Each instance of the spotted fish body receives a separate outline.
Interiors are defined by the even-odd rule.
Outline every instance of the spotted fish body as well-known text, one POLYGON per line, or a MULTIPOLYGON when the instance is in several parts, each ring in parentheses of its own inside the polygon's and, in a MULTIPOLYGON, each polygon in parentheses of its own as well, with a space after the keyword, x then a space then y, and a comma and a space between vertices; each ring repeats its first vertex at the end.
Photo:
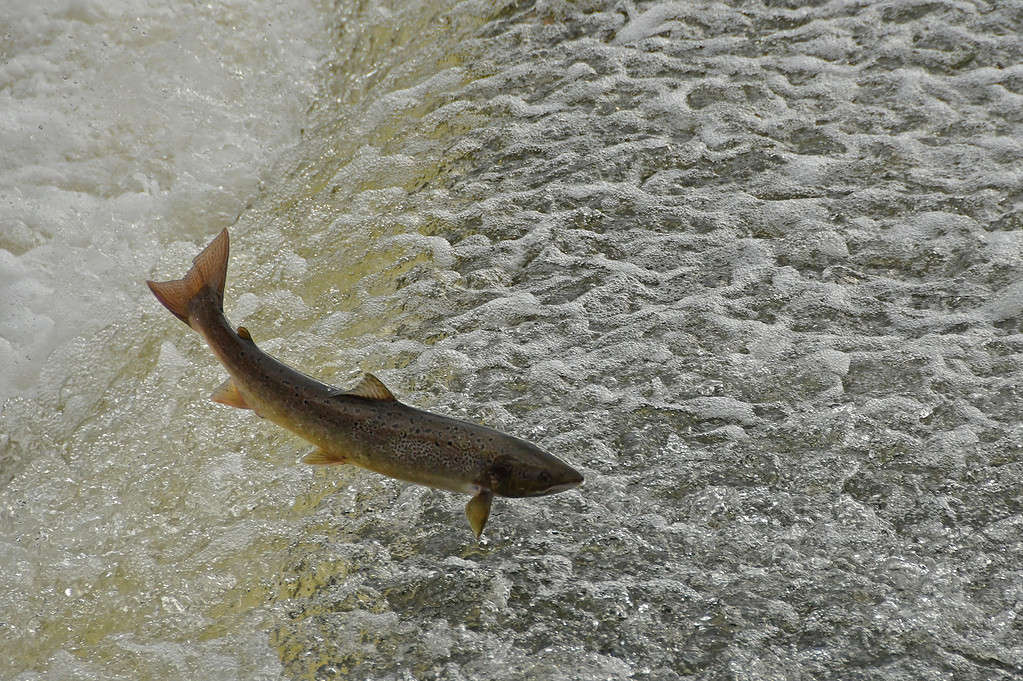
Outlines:
POLYGON ((258 349, 245 327, 233 328, 223 314, 223 297, 229 249, 226 229, 195 259, 192 269, 183 279, 166 282, 147 282, 154 294, 172 313, 202 335, 230 376, 212 395, 213 401, 249 410, 305 438, 318 448, 302 460, 313 465, 352 464, 398 479, 451 491, 474 495, 465 508, 470 523, 478 538, 487 522, 492 496, 521 497, 551 494, 579 485, 584 478, 571 466, 526 441, 480 425, 421 410, 399 402, 379 380, 368 373, 353 390, 343 391, 315 380, 287 366, 258 349))

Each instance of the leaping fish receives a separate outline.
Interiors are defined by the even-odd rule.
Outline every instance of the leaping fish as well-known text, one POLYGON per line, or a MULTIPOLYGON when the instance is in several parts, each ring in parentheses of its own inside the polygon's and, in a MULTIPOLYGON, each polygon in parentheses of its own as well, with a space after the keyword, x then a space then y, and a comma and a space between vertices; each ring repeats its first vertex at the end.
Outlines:
POLYGON ((526 497, 553 494, 582 484, 583 476, 565 462, 522 439, 477 424, 428 412, 402 403, 373 374, 367 374, 348 392, 318 381, 287 366, 260 350, 245 327, 234 329, 223 314, 223 298, 229 254, 229 238, 226 228, 194 259, 192 267, 183 279, 163 282, 146 281, 156 298, 179 319, 202 336, 230 376, 211 396, 212 401, 242 409, 248 409, 311 442, 317 448, 301 461, 318 466, 352 464, 390 477, 445 490, 473 495, 464 510, 478 540, 489 517, 493 496, 526 497))

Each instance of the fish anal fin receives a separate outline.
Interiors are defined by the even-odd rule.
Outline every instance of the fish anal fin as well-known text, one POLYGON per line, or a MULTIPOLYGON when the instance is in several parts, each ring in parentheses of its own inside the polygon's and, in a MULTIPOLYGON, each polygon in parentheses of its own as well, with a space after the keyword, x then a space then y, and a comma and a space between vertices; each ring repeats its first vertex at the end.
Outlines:
POLYGON ((228 378, 212 393, 210 399, 215 402, 242 409, 251 409, 238 389, 232 378, 228 378))
POLYGON ((330 453, 322 449, 317 449, 302 457, 301 461, 307 464, 317 466, 338 465, 347 463, 347 459, 342 456, 330 453))
POLYGON ((363 377, 357 386, 343 394, 349 396, 361 397, 367 399, 371 399, 387 401, 395 401, 396 399, 392 393, 387 389, 381 381, 371 374, 367 373, 363 377))
POLYGON ((483 489, 468 502, 465 508, 465 512, 470 525, 478 540, 481 536, 484 528, 489 516, 493 497, 493 493, 489 490, 483 489))

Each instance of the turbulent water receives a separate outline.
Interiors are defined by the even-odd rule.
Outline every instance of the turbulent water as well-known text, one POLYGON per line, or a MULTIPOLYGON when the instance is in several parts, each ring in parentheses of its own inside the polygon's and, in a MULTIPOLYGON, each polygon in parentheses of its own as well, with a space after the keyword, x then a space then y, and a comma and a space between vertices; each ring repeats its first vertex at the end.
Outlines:
POLYGON ((607 2, 180 3, 83 1, 14 4, 0 23, 0 552, 0 679, 40 679, 1011 679, 1023 674, 1023 5, 1010 2, 627 3, 607 2), (266 350, 312 375, 345 386, 372 370, 404 401, 525 436, 584 471, 585 486, 548 498, 496 501, 484 544, 477 546, 461 512, 466 497, 399 483, 358 469, 315 471, 296 462, 307 447, 270 423, 206 400, 224 376, 207 348, 150 296, 143 279, 179 277, 201 246, 226 225, 233 236, 226 309, 266 350))

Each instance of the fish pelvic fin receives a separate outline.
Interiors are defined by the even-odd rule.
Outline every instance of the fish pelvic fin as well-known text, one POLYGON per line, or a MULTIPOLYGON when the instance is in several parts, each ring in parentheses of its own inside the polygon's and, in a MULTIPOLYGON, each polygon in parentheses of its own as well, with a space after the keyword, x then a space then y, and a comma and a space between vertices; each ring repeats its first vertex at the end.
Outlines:
POLYGON ((211 395, 211 401, 233 407, 244 409, 252 409, 246 402, 243 396, 232 379, 228 377, 211 395))
POLYGON ((229 254, 229 239, 226 227, 193 261, 193 266, 183 279, 162 282, 146 281, 149 287, 158 300, 180 320, 189 325, 188 308, 190 301, 206 288, 213 291, 219 310, 223 309, 223 298, 229 254))
POLYGON ((484 528, 489 516, 493 497, 493 493, 489 490, 483 489, 468 502, 465 508, 465 512, 470 525, 476 536, 478 541, 481 536, 484 528))
POLYGON ((322 449, 317 449, 302 457, 301 461, 306 464, 318 466, 337 465, 347 463, 347 459, 341 456, 330 453, 322 449))

